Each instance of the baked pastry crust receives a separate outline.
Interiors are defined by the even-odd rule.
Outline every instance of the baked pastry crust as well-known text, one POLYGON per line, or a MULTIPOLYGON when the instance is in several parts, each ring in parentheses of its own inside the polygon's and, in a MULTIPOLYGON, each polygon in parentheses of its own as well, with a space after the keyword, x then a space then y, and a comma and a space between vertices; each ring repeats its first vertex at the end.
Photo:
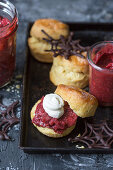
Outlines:
POLYGON ((55 39, 59 39, 59 36, 62 35, 65 37, 67 37, 69 33, 69 27, 66 23, 65 25, 64 23, 57 20, 48 18, 49 19, 40 19, 36 20, 31 29, 30 34, 32 36, 41 40, 43 39, 41 38, 46 38, 48 37, 44 34, 43 34, 41 30, 47 31, 45 32, 51 36, 51 37, 55 39))
POLYGON ((69 58, 67 61, 64 57, 60 56, 60 55, 53 59, 53 64, 50 71, 50 79, 55 86, 56 84, 56 86, 60 84, 71 85, 81 88, 83 88, 87 86, 88 85, 89 77, 89 67, 88 62, 86 56, 87 53, 85 52, 82 54, 86 57, 85 58, 81 58, 77 56, 74 55, 69 57, 69 58))
POLYGON ((49 35, 55 39, 59 39, 60 35, 64 35, 62 36, 67 37, 69 33, 69 29, 68 25, 56 20, 52 19, 38 19, 40 20, 36 20, 31 29, 30 34, 30 36, 32 37, 28 38, 28 44, 30 48, 32 54, 38 61, 50 63, 53 61, 53 53, 51 52, 47 52, 44 50, 49 50, 51 49, 51 45, 42 39, 44 38, 48 38, 41 30, 47 31, 45 32, 49 34, 49 35))
POLYGON ((36 59, 41 62, 51 63, 53 60, 53 56, 52 58, 53 54, 52 52, 47 52, 44 50, 48 50, 52 47, 51 46, 50 44, 45 42, 45 41, 37 39, 35 37, 32 37, 28 38, 28 44, 30 48, 31 52, 31 53, 34 57, 36 59))
MULTIPOLYGON (((71 126, 71 127, 66 129, 62 134, 57 134, 59 133, 54 132, 54 130, 49 128, 40 127, 34 124, 35 127, 43 134, 50 137, 57 138, 58 138, 66 136, 70 133, 71 133, 71 132, 75 127, 75 125, 71 126)), ((38 102, 36 102, 36 103, 33 107, 30 114, 31 114, 31 121, 35 115, 35 111, 38 103, 39 104, 41 101, 42 100, 38 100, 38 102)))
POLYGON ((96 109, 98 105, 98 101, 97 100, 94 96, 83 90, 73 86, 67 86, 62 84, 58 86, 55 92, 56 94, 60 95, 63 99, 63 100, 67 101, 70 106, 71 109, 79 116, 83 118, 87 117, 94 116, 96 109))

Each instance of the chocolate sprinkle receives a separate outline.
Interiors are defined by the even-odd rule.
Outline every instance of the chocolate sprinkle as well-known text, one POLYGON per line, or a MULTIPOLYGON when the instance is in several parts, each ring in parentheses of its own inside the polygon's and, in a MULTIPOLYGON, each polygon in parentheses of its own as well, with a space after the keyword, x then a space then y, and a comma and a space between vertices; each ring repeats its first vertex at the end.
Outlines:
POLYGON ((89 122, 86 120, 84 120, 85 127, 84 130, 83 134, 80 136, 76 136, 76 137, 72 139, 73 138, 70 138, 67 140, 73 143, 82 143, 88 147, 89 148, 102 148, 107 149, 111 148, 111 146, 113 143, 113 130, 109 127, 107 122, 106 120, 102 121, 99 123, 93 123, 89 122))
POLYGON ((11 127, 19 122, 19 119, 15 116, 14 111, 15 107, 19 102, 17 101, 15 102, 13 102, 10 106, 6 106, 0 103, 0 140, 9 140, 11 139, 8 135, 7 133, 10 127, 11 127))
POLYGON ((49 50, 44 50, 47 52, 53 52, 53 57, 57 57, 58 55, 63 56, 66 58, 64 59, 69 59, 70 56, 74 55, 78 56, 82 58, 86 58, 85 57, 82 53, 84 52, 88 52, 89 48, 90 48, 89 46, 85 47, 84 47, 79 44, 80 42, 80 40, 73 40, 72 38, 74 34, 72 31, 69 36, 67 37, 69 38, 65 38, 62 34, 59 39, 56 40, 54 39, 43 30, 42 31, 48 38, 49 39, 44 38, 42 39, 51 44, 51 49, 49 50))

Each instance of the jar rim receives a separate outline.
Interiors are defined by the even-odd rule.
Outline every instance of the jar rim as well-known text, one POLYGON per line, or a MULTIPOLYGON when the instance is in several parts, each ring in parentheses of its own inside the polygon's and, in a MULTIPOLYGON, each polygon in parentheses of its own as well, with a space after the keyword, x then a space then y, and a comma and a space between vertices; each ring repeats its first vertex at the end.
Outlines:
POLYGON ((90 65, 92 65, 96 70, 104 72, 108 72, 113 74, 113 70, 112 69, 104 68, 97 66, 92 60, 90 56, 92 52, 92 49, 93 51, 94 47, 98 47, 96 46, 103 44, 104 45, 109 43, 113 44, 113 41, 100 41, 96 43, 91 46, 88 52, 87 58, 90 65))
MULTIPOLYGON (((13 12, 13 16, 14 15, 11 22, 10 23, 6 25, 1 28, 0 29, 1 34, 3 32, 8 30, 6 29, 11 29, 9 28, 14 27, 12 26, 16 23, 18 26, 18 12, 16 8, 13 4, 11 4, 13 3, 8 0, 1 0, 3 1, 0 0, 0 3, 5 4, 5 3, 11 8, 9 9, 13 11, 10 12, 13 12)), ((7 35, 9 36, 12 32, 7 35)), ((5 8, 5 7, 4 6, 4 8, 5 8)), ((15 24, 15 26, 16 26, 16 25, 15 24)), ((15 31, 15 28, 14 29, 15 31)), ((0 39, 1 39, 1 38, 0 37, 0 39)))

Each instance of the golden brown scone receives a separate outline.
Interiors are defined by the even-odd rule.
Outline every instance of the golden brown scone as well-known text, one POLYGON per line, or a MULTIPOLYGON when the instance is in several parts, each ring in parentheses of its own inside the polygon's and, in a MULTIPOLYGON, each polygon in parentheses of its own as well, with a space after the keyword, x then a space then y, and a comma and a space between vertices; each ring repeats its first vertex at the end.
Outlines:
POLYGON ((86 117, 94 116, 96 109, 98 105, 98 101, 97 100, 94 96, 83 90, 76 87, 63 85, 62 84, 58 86, 55 92, 56 94, 60 95, 63 99, 63 100, 67 101, 70 106, 71 109, 79 116, 83 118, 86 117))
POLYGON ((46 38, 48 37, 44 34, 43 34, 41 30, 47 31, 45 32, 48 34, 55 39, 59 39, 59 36, 62 35, 65 37, 67 37, 69 33, 69 27, 66 23, 65 25, 64 23, 54 19, 49 19, 49 18, 47 19, 42 19, 36 20, 31 29, 30 34, 32 36, 41 40, 43 39, 41 38, 46 38))
MULTIPOLYGON (((55 132, 54 131, 53 129, 40 127, 34 124, 35 127, 43 134, 50 137, 57 138, 63 137, 69 134, 75 127, 75 125, 71 126, 71 127, 66 129, 62 134, 59 134, 55 132)), ((37 106, 37 104, 39 104, 41 100, 38 100, 38 101, 33 107, 31 111, 31 121, 35 115, 35 111, 37 106)))
POLYGON ((35 37, 31 37, 29 38, 28 39, 28 44, 30 48, 31 52, 35 59, 36 59, 41 62, 51 63, 53 60, 53 56, 52 58, 53 54, 52 52, 45 52, 45 50, 47 50, 51 48, 50 44, 43 40, 36 39, 35 37))
MULTIPOLYGON (((50 71, 50 79, 55 86, 56 84, 56 86, 60 84, 71 85, 81 88, 83 88, 87 86, 88 85, 89 75, 89 67, 88 63, 87 58, 84 59, 74 55, 73 56, 69 56, 71 57, 67 60, 63 57, 61 56, 57 56, 57 57, 53 59, 53 63, 52 67, 50 71)), ((84 53, 84 56, 86 57, 86 53, 84 53)))
POLYGON ((50 63, 53 61, 53 56, 52 58, 53 53, 51 52, 45 52, 45 50, 50 50, 51 48, 50 44, 43 40, 41 39, 45 38, 49 38, 40 30, 44 30, 47 33, 52 37, 55 39, 59 39, 60 35, 64 35, 64 37, 67 37, 69 33, 69 29, 68 25, 56 20, 52 19, 38 19, 40 20, 36 20, 31 29, 30 34, 30 36, 32 37, 28 38, 28 44, 30 48, 32 54, 38 61, 50 63))

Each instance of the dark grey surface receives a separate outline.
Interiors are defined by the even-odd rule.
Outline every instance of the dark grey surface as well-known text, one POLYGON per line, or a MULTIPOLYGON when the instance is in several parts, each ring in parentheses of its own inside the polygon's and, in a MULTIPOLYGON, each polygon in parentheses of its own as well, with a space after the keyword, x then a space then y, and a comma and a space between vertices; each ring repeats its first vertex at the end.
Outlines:
MULTIPOLYGON (((13 0, 12 1, 16 6, 18 10, 19 14, 19 27, 17 37, 17 58, 16 75, 14 81, 6 87, 0 90, 0 93, 4 94, 5 99, 4 102, 8 104, 7 98, 11 97, 19 99, 21 102, 22 85, 19 90, 16 85, 22 84, 22 80, 17 77, 16 76, 22 74, 23 72, 25 57, 25 45, 26 31, 28 22, 35 20, 38 18, 49 17, 66 21, 70 21, 101 22, 113 22, 113 0, 54 0, 13 0)), ((74 169, 72 170, 80 169, 87 170, 92 169, 90 170, 100 169, 98 170, 105 169, 113 169, 113 156, 109 154, 107 155, 89 155, 67 154, 68 155, 60 154, 45 154, 31 155, 25 154, 18 148, 19 142, 19 126, 17 125, 12 129, 10 135, 16 140, 12 142, 0 142, 0 170, 57 170, 64 169, 69 170, 74 169)), ((20 110, 21 112, 20 106, 17 111, 17 115, 20 116, 20 110)))

